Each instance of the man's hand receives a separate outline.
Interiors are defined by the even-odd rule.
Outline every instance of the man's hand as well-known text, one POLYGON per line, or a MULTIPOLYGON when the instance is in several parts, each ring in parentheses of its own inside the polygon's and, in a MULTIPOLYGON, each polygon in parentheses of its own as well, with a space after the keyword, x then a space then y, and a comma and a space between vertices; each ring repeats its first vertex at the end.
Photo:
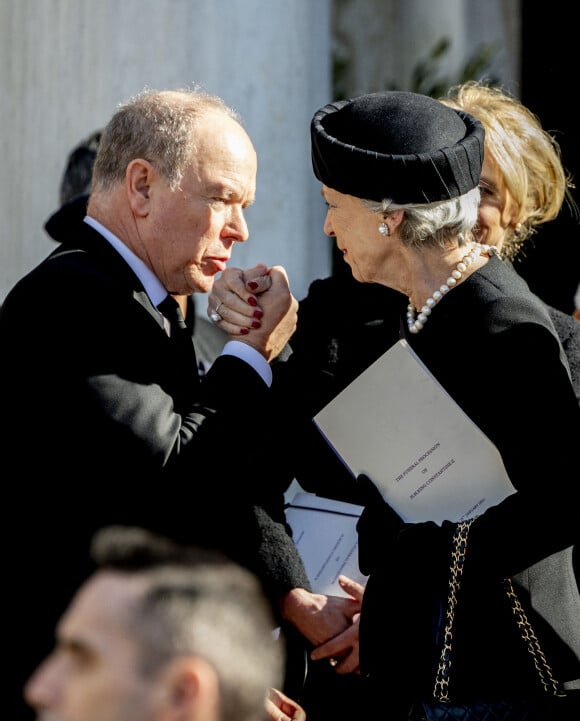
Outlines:
POLYGON ((265 701, 266 716, 269 721, 306 721, 306 713, 302 707, 295 701, 279 690, 271 687, 265 701))

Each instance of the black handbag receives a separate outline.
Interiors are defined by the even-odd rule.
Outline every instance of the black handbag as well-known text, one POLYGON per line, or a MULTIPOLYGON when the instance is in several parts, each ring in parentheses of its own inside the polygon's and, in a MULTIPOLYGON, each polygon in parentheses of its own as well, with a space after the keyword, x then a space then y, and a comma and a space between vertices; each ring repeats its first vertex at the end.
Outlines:
POLYGON ((534 631, 515 591, 510 578, 503 579, 503 583, 516 621, 532 657, 546 698, 463 702, 455 702, 450 695, 450 676, 454 618, 470 527, 474 518, 458 524, 452 542, 451 563, 445 626, 441 651, 432 698, 415 704, 409 713, 409 721, 550 721, 554 718, 553 711, 558 699, 567 698, 563 688, 555 678, 534 631))
POLYGON ((496 701, 487 703, 482 701, 466 704, 458 704, 439 702, 434 700, 421 703, 413 708, 409 717, 409 721, 541 721, 550 721, 551 716, 543 713, 539 716, 539 709, 534 709, 529 701, 496 701))

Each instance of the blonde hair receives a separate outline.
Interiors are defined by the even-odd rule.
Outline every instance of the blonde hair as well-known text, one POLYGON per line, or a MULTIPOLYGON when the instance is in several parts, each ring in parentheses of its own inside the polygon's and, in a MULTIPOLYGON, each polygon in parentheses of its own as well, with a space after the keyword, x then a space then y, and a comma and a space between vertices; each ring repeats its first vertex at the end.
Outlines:
POLYGON ((573 211, 578 212, 568 188, 572 187, 571 178, 562 163, 560 147, 555 138, 543 128, 537 116, 506 90, 474 81, 469 81, 463 84, 452 87, 441 101, 448 106, 465 111, 481 121, 485 129, 485 151, 490 153, 503 177, 506 187, 517 206, 520 223, 507 234, 501 255, 511 260, 517 255, 524 241, 535 232, 537 226, 556 218, 566 200, 573 211))

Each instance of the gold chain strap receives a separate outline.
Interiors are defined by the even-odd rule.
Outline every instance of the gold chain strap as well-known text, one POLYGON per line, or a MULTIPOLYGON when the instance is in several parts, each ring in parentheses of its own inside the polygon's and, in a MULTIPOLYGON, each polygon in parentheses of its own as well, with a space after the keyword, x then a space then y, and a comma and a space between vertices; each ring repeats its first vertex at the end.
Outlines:
MULTIPOLYGON (((458 523, 452 539, 451 562, 446 618, 440 658, 437 671, 433 695, 436 700, 450 704, 449 685, 451 665, 452 638, 454 617, 461 577, 465 559, 468 535, 471 525, 475 518, 458 523)), ((542 684, 546 692, 556 696, 566 696, 561 686, 555 679, 551 668, 541 648, 538 640, 516 593, 510 578, 505 578, 503 582, 522 636, 532 657, 542 684)))
POLYGON ((555 680, 552 670, 544 654, 537 637, 522 606, 513 586, 511 578, 504 578, 503 582, 515 616, 518 627, 532 657, 541 682, 546 692, 556 696, 566 696, 565 692, 559 682, 555 680))
POLYGON ((452 541, 451 564, 448 597, 447 601, 446 620, 442 644, 442 649, 435 682, 434 693, 434 698, 443 702, 450 702, 449 689, 449 682, 451 663, 452 635, 455 607, 457 603, 457 594, 459 590, 460 580, 462 574, 469 530, 474 518, 458 523, 452 541))

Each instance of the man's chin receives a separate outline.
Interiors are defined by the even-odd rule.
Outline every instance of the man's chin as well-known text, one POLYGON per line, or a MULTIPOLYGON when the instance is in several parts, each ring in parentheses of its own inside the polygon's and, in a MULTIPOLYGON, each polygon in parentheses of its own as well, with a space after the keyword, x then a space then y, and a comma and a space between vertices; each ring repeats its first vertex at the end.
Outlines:
POLYGON ((188 283, 189 293, 208 293, 212 290, 217 273, 209 274, 200 274, 188 278, 188 283))

